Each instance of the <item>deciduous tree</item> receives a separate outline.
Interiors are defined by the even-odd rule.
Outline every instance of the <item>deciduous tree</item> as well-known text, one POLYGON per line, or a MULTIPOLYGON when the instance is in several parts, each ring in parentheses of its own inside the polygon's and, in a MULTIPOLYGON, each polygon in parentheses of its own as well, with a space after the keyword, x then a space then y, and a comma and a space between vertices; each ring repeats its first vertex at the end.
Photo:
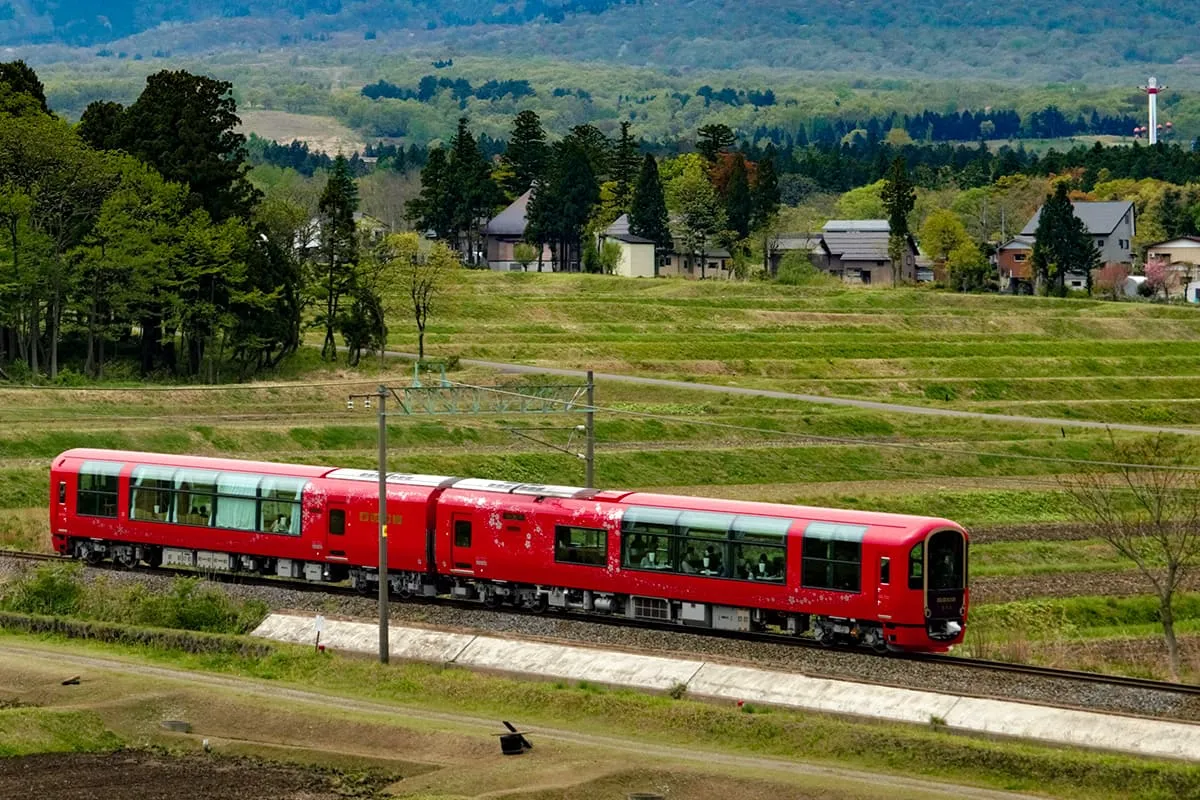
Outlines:
POLYGON ((1128 441, 1118 440, 1110 434, 1105 470, 1092 469, 1064 482, 1080 519, 1121 556, 1132 561, 1158 601, 1158 611, 1168 655, 1171 678, 1179 681, 1180 655, 1175 629, 1175 598, 1187 580, 1200 565, 1200 487, 1189 450, 1179 438, 1160 433, 1152 438, 1128 441))
POLYGON ((944 261, 952 251, 971 240, 959 216, 948 209, 938 209, 931 213, 922 225, 920 232, 920 243, 925 252, 935 260, 944 261))

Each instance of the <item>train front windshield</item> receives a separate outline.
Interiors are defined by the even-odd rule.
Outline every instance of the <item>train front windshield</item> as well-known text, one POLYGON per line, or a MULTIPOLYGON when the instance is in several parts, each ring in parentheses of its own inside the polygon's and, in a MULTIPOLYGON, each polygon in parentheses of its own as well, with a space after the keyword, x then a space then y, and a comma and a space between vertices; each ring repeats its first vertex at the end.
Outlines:
POLYGON ((964 539, 957 531, 942 531, 932 536, 929 542, 929 589, 935 591, 961 589, 965 588, 965 576, 964 539))
POLYGON ((959 637, 965 621, 966 576, 966 546, 964 533, 954 530, 941 530, 931 535, 926 542, 927 577, 925 611, 928 635, 935 641, 949 641, 959 637))

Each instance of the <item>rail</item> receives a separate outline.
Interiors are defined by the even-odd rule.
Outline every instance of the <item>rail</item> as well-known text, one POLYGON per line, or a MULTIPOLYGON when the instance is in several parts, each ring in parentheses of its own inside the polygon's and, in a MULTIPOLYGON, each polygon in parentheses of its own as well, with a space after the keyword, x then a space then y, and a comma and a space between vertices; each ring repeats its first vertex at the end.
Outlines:
MULTIPOLYGON (((898 659, 1056 680, 1071 681, 1147 690, 1186 696, 1200 696, 1200 685, 1176 683, 1135 677, 937 654, 913 653, 896 653, 876 655, 865 649, 842 649, 842 651, 870 657, 898 659)), ((242 573, 230 573, 166 567, 153 568, 141 566, 132 569, 105 562, 87 568, 153 574, 167 574, 206 578, 214 582, 361 597, 359 592, 348 587, 242 573)), ((703 638, 719 638, 797 647, 826 648, 813 640, 771 633, 695 629, 675 624, 575 612, 570 612, 568 617, 584 622, 685 634, 703 638)), ((491 607, 479 602, 440 598, 413 598, 402 602, 444 605, 449 607, 523 615, 553 614, 558 612, 541 612, 509 606, 491 607)), ((0 549, 0 558, 29 561, 79 563, 71 558, 50 554, 0 549)), ((849 678, 827 675, 821 677, 865 683, 862 678, 849 678)), ((963 696, 982 696, 963 691, 963 696)))

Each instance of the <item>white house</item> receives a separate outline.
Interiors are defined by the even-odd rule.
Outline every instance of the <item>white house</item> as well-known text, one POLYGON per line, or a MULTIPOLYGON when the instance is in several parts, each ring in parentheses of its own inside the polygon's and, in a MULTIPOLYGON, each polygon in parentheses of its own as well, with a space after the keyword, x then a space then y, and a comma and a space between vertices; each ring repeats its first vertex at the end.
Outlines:
POLYGON ((630 233, 628 215, 624 214, 600 234, 599 242, 602 247, 605 242, 613 242, 621 247, 621 258, 615 269, 615 274, 627 277, 655 277, 656 272, 655 245, 652 240, 634 235, 630 233))

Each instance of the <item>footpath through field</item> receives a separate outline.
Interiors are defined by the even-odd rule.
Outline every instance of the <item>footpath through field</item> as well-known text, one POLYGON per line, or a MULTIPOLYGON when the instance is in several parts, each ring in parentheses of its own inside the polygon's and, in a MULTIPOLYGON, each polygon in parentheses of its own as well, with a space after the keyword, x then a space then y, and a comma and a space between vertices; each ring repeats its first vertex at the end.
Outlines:
MULTIPOLYGON (((618 382, 684 390, 703 391, 864 409, 883 412, 945 417, 977 419, 994 422, 1123 431, 1141 433, 1170 433, 1191 436, 1200 436, 1200 428, 1191 428, 1038 417, 916 406, 840 397, 798 393, 611 373, 594 373, 594 380, 618 382)), ((586 370, 581 370, 463 358, 459 363, 468 366, 484 368, 510 374, 540 374, 581 379, 586 378, 586 370)), ((390 356, 416 361, 417 354, 395 351, 387 351, 390 356)))

